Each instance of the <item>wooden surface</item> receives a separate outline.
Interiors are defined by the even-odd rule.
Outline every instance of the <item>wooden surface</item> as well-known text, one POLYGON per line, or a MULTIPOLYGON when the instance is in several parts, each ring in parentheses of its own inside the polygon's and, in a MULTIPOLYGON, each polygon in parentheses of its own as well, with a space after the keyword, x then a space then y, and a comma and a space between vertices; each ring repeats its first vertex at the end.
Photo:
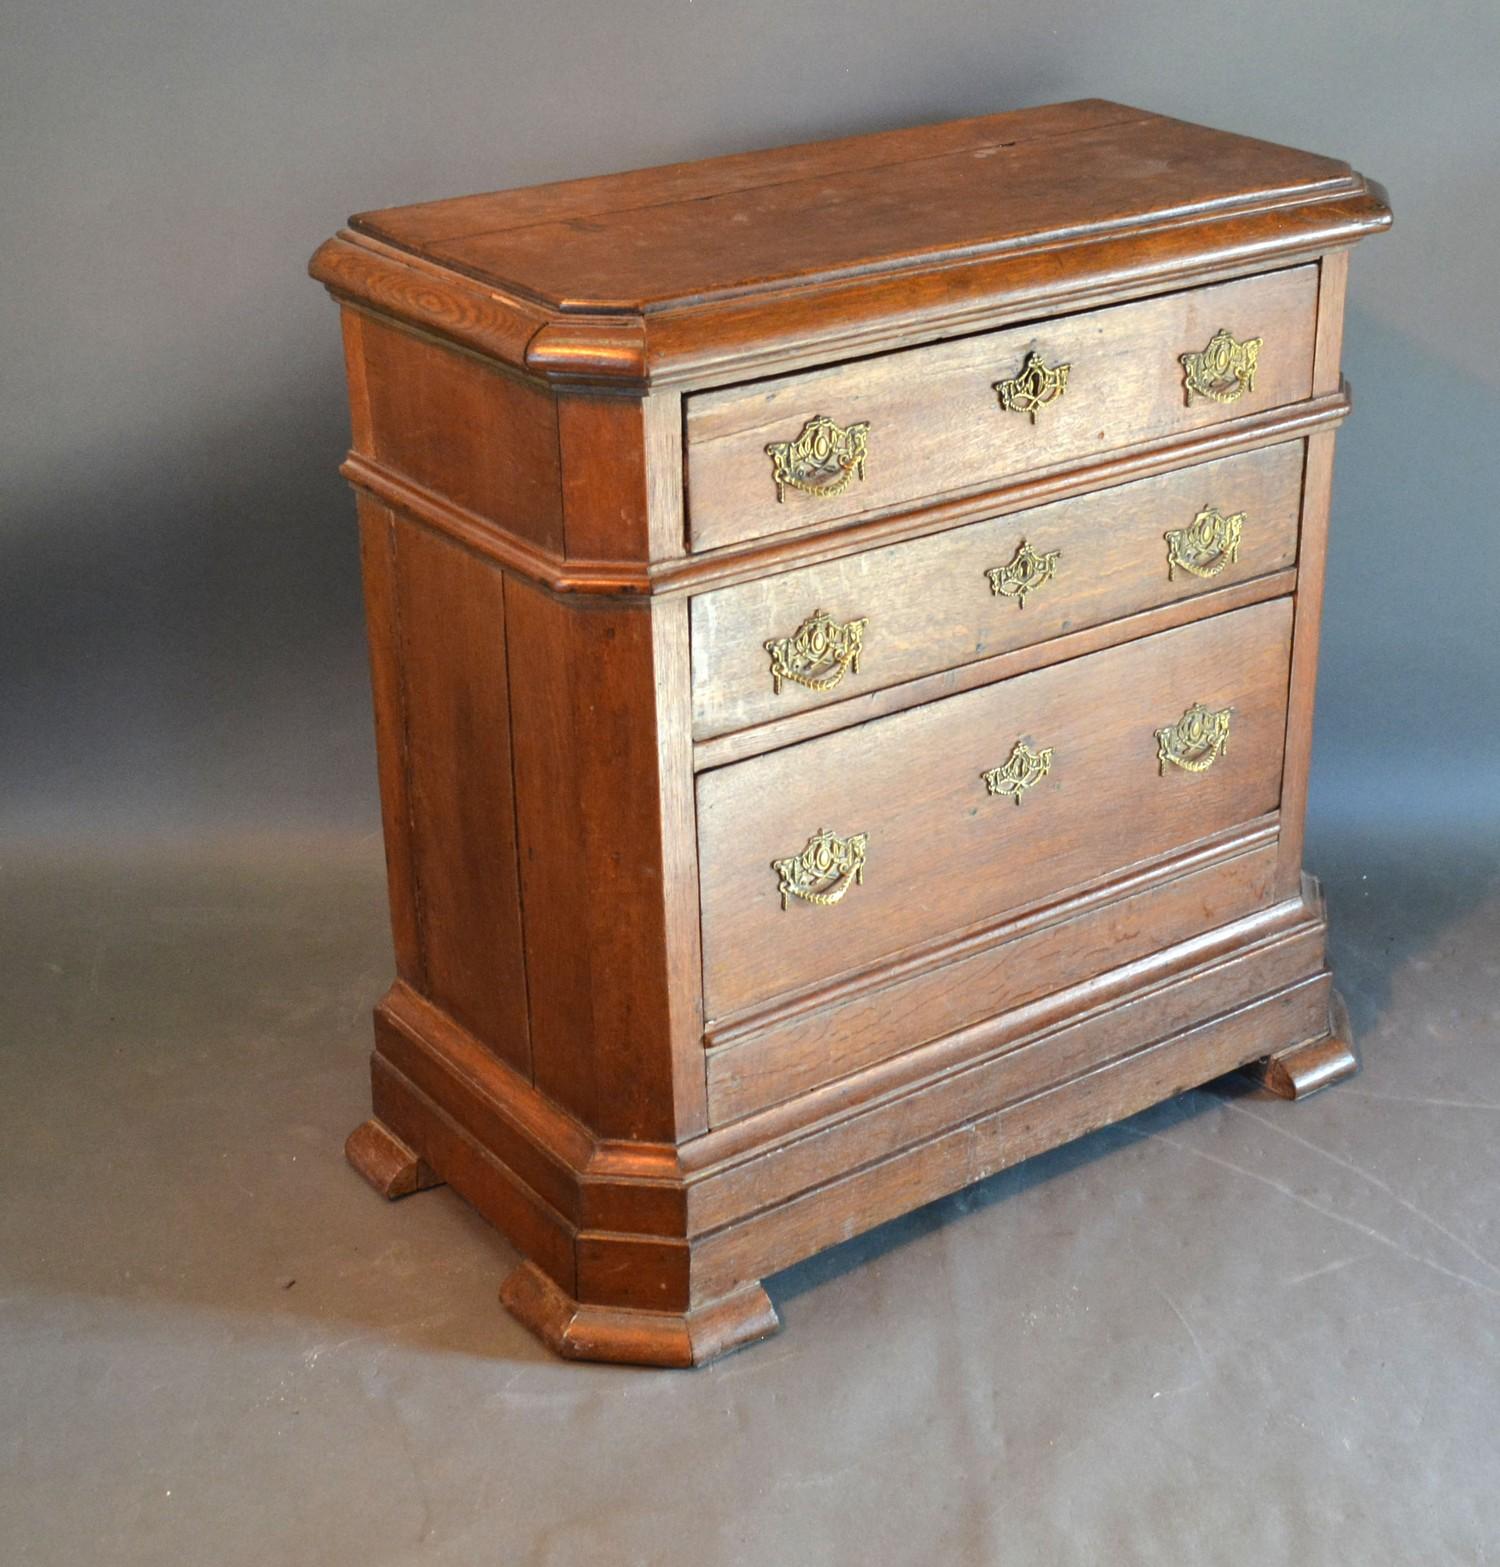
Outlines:
POLYGON ((1317 283, 1316 268, 1302 267, 1205 289, 1011 329, 686 399, 687 501, 692 547, 701 551, 777 532, 823 527, 842 518, 876 514, 915 499, 971 490, 1001 478, 1045 469, 1306 398, 1311 391, 1317 283), (833 498, 790 490, 778 501, 767 443, 795 440, 811 417, 822 414, 842 425, 869 423, 867 475, 833 498), (1264 338, 1254 387, 1230 404, 1185 396, 1181 353, 1202 349, 1222 326, 1239 339, 1264 338), (994 383, 1018 375, 1032 350, 1052 365, 1071 365, 1066 391, 1036 419, 1001 407, 994 383))
POLYGON ((401 680, 403 783, 397 788, 410 810, 409 827, 397 835, 410 843, 412 907, 400 917, 418 931, 426 992, 514 1067, 529 1070, 530 1032, 525 987, 503 578, 500 573, 452 544, 401 518, 395 524, 396 604, 401 680))
POLYGON ((455 504, 478 513, 511 534, 545 547, 562 547, 558 417, 551 394, 472 356, 434 354, 424 341, 372 315, 360 321, 359 336, 371 432, 370 444, 359 448, 413 482, 440 489, 455 504))
POLYGON ((1245 1069, 1248 1075, 1282 1099, 1305 1098, 1354 1074, 1359 1066, 1347 1010, 1338 992, 1330 991, 1328 1033, 1296 1044, 1252 1063, 1245 1069))
POLYGON ((1351 173, 1344 163, 1095 100, 603 178, 360 214, 354 229, 558 309, 642 309, 929 261, 949 251, 1037 246, 1082 227, 1119 230, 1267 199, 1348 189, 1351 173))
POLYGON ((311 271, 338 295, 560 385, 717 385, 894 347, 1318 257, 1390 224, 1385 194, 1340 162, 1096 100, 939 125, 363 214, 317 252, 311 271))
POLYGON ((1286 569, 1296 562, 1302 479, 1302 444, 1288 443, 894 545, 698 595, 691 601, 695 738, 704 738, 771 721, 926 675, 1286 569), (817 692, 788 680, 775 692, 765 642, 793 634, 805 618, 821 607, 839 621, 866 618, 859 669, 846 671, 833 691, 817 692), (1165 531, 1188 526, 1203 506, 1246 515, 1239 559, 1211 579, 1169 569, 1165 531), (1023 541, 1039 552, 1059 552, 1056 574, 1022 603, 993 593, 985 572, 1012 561, 1023 541))
POLYGON ((349 1162, 380 1195, 391 1201, 443 1183, 440 1177, 422 1161, 415 1151, 403 1143, 378 1120, 369 1120, 358 1125, 345 1142, 345 1155, 349 1162))
POLYGON ((524 1253, 503 1300, 562 1355, 668 1365, 697 1364, 775 1328, 760 1277, 895 1214, 1224 1071, 1248 1066, 1280 1092, 1308 1093, 1353 1065, 1325 965, 1326 916, 1300 865, 1334 428, 1350 406, 1339 372, 1348 243, 1390 221, 1382 195, 1340 163, 1096 101, 370 215, 320 249, 312 269, 342 303, 375 709, 397 979, 377 1008, 371 1119, 349 1141, 355 1167, 388 1195, 443 1179, 524 1253), (765 443, 794 437, 815 413, 872 427, 866 476, 835 502, 775 494, 765 443), (861 668, 829 693, 771 689, 766 644, 818 610, 869 622, 861 668), (773 860, 797 854, 818 829, 868 834, 864 879, 833 907, 781 902, 773 860), (1221 329, 1264 339, 1254 391, 1231 404, 1188 400, 1179 359, 1221 329), (1246 515, 1239 559, 1210 581, 1168 571, 1165 535, 1209 506, 1246 515), (1159 768, 1156 733, 1195 703, 1232 708, 1228 750, 1204 773, 1159 768), (1001 408, 992 388, 1033 350, 1071 366, 1067 394, 1035 422, 1001 408), (1019 741, 1053 751, 1050 772, 1016 805, 983 785, 1019 741), (1059 563, 1021 608, 984 580, 1025 542, 1059 563))
POLYGON ((1214 842, 1193 861, 1177 851, 1160 861, 941 941, 885 968, 877 988, 853 979, 709 1031, 708 1092, 710 1121, 717 1127, 861 1072, 874 1064, 909 1052, 913 1071, 922 1046, 934 1040, 958 1040, 1008 1010, 1023 1009, 1028 1026, 1051 1007, 1067 1013, 1070 987, 1088 986, 1097 999, 1096 977, 1189 939, 1204 930, 1218 930, 1271 904, 1276 853, 1273 823, 1214 842))
POLYGON ((1280 793, 1291 602, 1278 600, 1152 637, 703 775, 697 789, 702 895, 705 1010, 710 1019, 849 970, 975 921, 1275 810, 1280 793), (834 908, 794 900, 782 910, 772 861, 801 852, 809 838, 827 826, 839 835, 868 834, 864 879, 834 908), (1198 703, 1234 709, 1227 752, 1206 772, 1159 775, 1155 731, 1198 703), (1019 804, 987 793, 981 774, 1004 763, 1017 740, 1055 751, 1051 771, 1019 804))

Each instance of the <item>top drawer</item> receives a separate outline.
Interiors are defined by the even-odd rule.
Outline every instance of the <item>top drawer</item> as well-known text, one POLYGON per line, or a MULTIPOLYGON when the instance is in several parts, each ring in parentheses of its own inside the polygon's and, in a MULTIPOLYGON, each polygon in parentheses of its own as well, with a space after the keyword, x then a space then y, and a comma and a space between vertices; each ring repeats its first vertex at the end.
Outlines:
POLYGON ((952 495, 1309 397, 1311 388, 1318 268, 1307 266, 693 396, 686 403, 687 499, 691 548, 704 550, 952 495))

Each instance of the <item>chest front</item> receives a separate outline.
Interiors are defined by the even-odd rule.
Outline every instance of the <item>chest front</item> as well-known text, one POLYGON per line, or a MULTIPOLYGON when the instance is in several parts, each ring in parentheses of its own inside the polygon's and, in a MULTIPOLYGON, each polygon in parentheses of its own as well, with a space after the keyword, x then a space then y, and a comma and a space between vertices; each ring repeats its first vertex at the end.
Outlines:
POLYGON ((765 1274, 1046 1148, 1236 1068, 1293 1098, 1355 1069, 1352 1043, 1325 964, 1325 912, 1301 861, 1334 432, 1350 406, 1338 366, 1349 247, 1390 220, 1381 194, 1342 163, 1093 102, 365 215, 319 252, 312 270, 342 301, 355 441, 345 469, 359 500, 397 979, 377 1010, 373 1118, 350 1138, 350 1159, 388 1196, 447 1180, 524 1253, 501 1297, 563 1354, 657 1364, 694 1364, 775 1329, 765 1274))

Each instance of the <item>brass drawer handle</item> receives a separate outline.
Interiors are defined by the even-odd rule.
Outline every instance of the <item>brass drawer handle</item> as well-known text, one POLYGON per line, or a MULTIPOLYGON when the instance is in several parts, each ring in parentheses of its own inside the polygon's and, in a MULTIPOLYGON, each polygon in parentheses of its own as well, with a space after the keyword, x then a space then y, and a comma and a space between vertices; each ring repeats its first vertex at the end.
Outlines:
POLYGON ((1024 793, 1048 776, 1054 753, 1051 746, 1034 752, 1023 740, 1017 740, 1006 762, 1000 767, 989 770, 981 775, 990 796, 1008 796, 1020 807, 1024 793))
POLYGON ((1066 391, 1071 366, 1068 362, 1049 368, 1043 357, 1034 350, 1028 353, 1019 374, 1012 378, 1003 379, 993 384, 1002 409, 1027 414, 1032 424, 1036 425, 1038 413, 1056 402, 1066 391))
POLYGON ((783 681, 791 681, 812 691, 822 693, 834 689, 849 670, 858 673, 864 632, 869 620, 861 618, 842 623, 835 621, 823 609, 817 609, 803 622, 792 636, 766 641, 763 645, 770 656, 773 693, 780 695, 783 681))
POLYGON ((810 419, 794 441, 769 443, 764 449, 772 460, 778 502, 784 502, 786 489, 791 488, 816 497, 832 497, 842 494, 857 477, 863 481, 868 450, 869 423, 864 421, 843 428, 826 416, 818 415, 810 419))
POLYGON ((832 906, 840 902, 854 883, 862 883, 868 837, 861 832, 842 839, 826 827, 808 840, 807 845, 799 854, 771 862, 778 879, 782 911, 787 910, 789 896, 817 906, 832 906))
POLYGON ((1026 596, 1051 580, 1055 573, 1061 551, 1037 552, 1023 539, 1011 561, 1004 566, 987 569, 986 573, 993 595, 1014 598, 1019 608, 1024 608, 1026 596))
POLYGON ((1178 567, 1198 578, 1211 579, 1222 573, 1230 563, 1237 563, 1246 514, 1242 512, 1226 516, 1210 505, 1201 510, 1188 528, 1170 530, 1165 533, 1170 581, 1178 567))
POLYGON ((1170 764, 1191 773, 1204 773, 1227 749, 1232 708, 1213 710, 1202 704, 1193 704, 1175 723, 1155 730, 1158 749, 1159 775, 1165 775, 1170 764))
POLYGON ((1259 351, 1264 340, 1258 337, 1239 342, 1222 326, 1210 340, 1204 350, 1181 354, 1179 358, 1184 370, 1185 399, 1190 407, 1195 397, 1230 404, 1247 392, 1253 390, 1259 351))

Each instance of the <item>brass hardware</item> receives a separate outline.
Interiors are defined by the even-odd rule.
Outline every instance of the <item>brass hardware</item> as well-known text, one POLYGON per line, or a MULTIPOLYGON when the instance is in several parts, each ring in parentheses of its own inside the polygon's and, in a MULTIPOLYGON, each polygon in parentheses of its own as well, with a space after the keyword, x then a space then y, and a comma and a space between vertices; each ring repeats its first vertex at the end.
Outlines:
POLYGON ((774 693, 780 695, 783 680, 789 680, 815 692, 828 692, 838 685, 848 670, 858 674, 864 632, 869 620, 862 618, 840 624, 821 609, 817 609, 803 622, 792 636, 768 641, 763 644, 770 657, 774 693))
POLYGON ((1037 751, 1031 750, 1024 741, 1017 740, 1006 763, 981 775, 990 796, 1009 796, 1018 807, 1025 792, 1049 774, 1054 752, 1050 747, 1037 751))
POLYGON ((1029 351, 1018 376, 993 383, 1003 409, 1027 414, 1032 424, 1036 425, 1038 413, 1059 399, 1066 391, 1071 365, 1066 363, 1049 368, 1040 353, 1029 351))
POLYGON ((1247 391, 1253 391, 1259 351, 1264 340, 1258 337, 1239 342, 1224 328, 1219 328, 1203 351, 1181 354, 1179 358, 1184 370, 1186 404, 1191 405, 1195 396, 1223 403, 1233 403, 1247 391))
POLYGON ((1246 514, 1242 512, 1227 517, 1211 506, 1201 510, 1189 527, 1165 532, 1170 581, 1178 567, 1199 578, 1211 579, 1223 572, 1229 564, 1237 562, 1246 514))
POLYGON ((1165 775, 1170 764, 1194 774, 1204 772, 1227 750, 1232 708, 1213 710, 1202 704, 1193 704, 1175 723, 1155 730, 1158 749, 1159 775, 1165 775))
POLYGON ((772 459, 778 502, 783 502, 788 487, 817 497, 832 497, 844 493, 856 476, 863 481, 868 448, 869 423, 863 421, 844 428, 825 416, 818 415, 808 421, 795 441, 769 443, 764 449, 772 459))
POLYGON ((1014 598, 1022 609, 1027 595, 1053 578, 1060 556, 1060 551, 1037 552, 1023 539, 1011 561, 1004 566, 987 569, 985 574, 994 595, 1014 598))
POLYGON ((782 911, 787 910, 789 897, 796 897, 816 906, 832 906, 841 901, 853 883, 862 882, 868 836, 860 832, 843 839, 826 827, 809 839, 801 854, 771 862, 778 877, 782 911))

